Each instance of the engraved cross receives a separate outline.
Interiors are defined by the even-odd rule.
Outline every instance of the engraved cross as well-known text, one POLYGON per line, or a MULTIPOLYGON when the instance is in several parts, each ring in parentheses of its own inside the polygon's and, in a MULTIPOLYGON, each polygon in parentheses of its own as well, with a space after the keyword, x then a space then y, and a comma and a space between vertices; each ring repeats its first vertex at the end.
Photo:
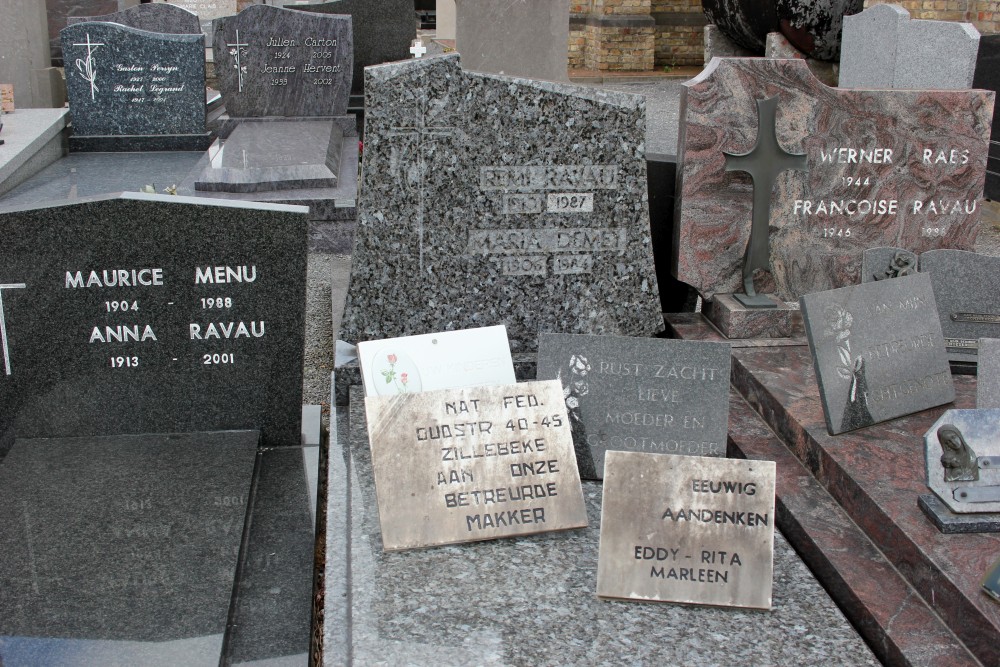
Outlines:
POLYGON ((751 231, 745 254, 742 276, 746 295, 733 295, 748 307, 774 307, 774 302, 757 296, 752 279, 755 268, 768 269, 770 256, 769 236, 770 203, 772 190, 779 174, 788 169, 803 171, 808 169, 805 155, 786 152, 779 144, 776 134, 776 112, 779 99, 777 96, 764 100, 757 100, 758 118, 758 131, 755 146, 746 154, 723 153, 726 157, 725 171, 743 171, 749 173, 753 182, 753 202, 751 231))
POLYGON ((93 58, 93 53, 98 48, 106 45, 103 43, 92 43, 88 32, 85 43, 72 43, 73 46, 87 46, 87 55, 85 59, 77 59, 75 65, 85 80, 89 82, 91 89, 92 101, 95 100, 95 93, 99 90, 96 85, 96 62, 93 58))
POLYGON ((11 372, 10 358, 9 351, 2 297, 4 289, 24 289, 27 285, 23 283, 13 283, 9 284, 0 284, 0 348, 2 352, 5 375, 10 376, 11 372))
POLYGON ((225 43, 230 50, 230 54, 234 57, 235 63, 235 67, 238 73, 238 92, 243 92, 243 86, 245 69, 241 63, 241 56, 246 54, 249 44, 240 42, 239 30, 237 28, 236 33, 236 43, 225 43))

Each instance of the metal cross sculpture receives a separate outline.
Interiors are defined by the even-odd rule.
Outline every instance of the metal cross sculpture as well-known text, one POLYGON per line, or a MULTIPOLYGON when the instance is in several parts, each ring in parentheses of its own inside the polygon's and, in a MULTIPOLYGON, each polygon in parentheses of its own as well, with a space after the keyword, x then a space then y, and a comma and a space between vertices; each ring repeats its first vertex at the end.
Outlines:
POLYGON ((14 283, 10 284, 0 284, 0 350, 2 350, 3 366, 5 375, 10 376, 11 372, 10 358, 8 344, 2 298, 2 293, 4 289, 23 289, 27 286, 23 283, 14 283))
POLYGON ((755 269, 768 269, 770 253, 769 240, 770 201, 773 187, 779 174, 788 169, 803 171, 808 169, 805 155, 789 153, 783 150, 776 137, 776 112, 779 99, 778 96, 763 100, 757 100, 758 118, 758 131, 755 145, 748 153, 742 154, 723 153, 726 157, 725 171, 743 171, 749 173, 753 182, 753 202, 751 231, 746 250, 742 275, 745 295, 737 294, 733 296, 745 306, 755 308, 772 308, 777 306, 771 299, 757 295, 753 285, 753 273, 755 269))

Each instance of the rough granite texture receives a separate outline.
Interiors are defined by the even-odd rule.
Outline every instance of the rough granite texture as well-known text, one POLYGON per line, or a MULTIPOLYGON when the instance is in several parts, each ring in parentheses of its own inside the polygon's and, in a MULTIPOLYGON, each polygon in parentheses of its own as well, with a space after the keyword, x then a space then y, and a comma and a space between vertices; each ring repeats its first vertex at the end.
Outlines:
POLYGON ((9 357, 0 390, 0 454, 15 437, 50 437, 259 428, 265 445, 299 445, 300 439, 307 212, 303 208, 131 193, 0 214, 0 285, 9 357), (207 269, 212 280, 196 280, 196 269, 207 269), (122 271, 130 286, 120 286, 122 271), (161 271, 158 285, 152 268, 161 271), (204 301, 231 298, 222 304, 204 301))
POLYGON ((202 35, 153 33, 111 23, 84 22, 67 27, 61 32, 69 101, 74 135, 203 135, 205 131, 205 61, 202 35))
POLYGON ((374 664, 451 665, 574 664, 602 665, 637 664, 807 664, 878 665, 877 661, 779 533, 775 534, 773 610, 769 612, 664 604, 601 601, 595 596, 602 485, 591 481, 583 484, 590 527, 561 533, 394 553, 382 552, 360 390, 350 409, 350 439, 347 409, 339 409, 331 429, 324 623, 324 665, 374 664))
POLYGON ((463 72, 456 54, 373 67, 366 70, 366 134, 358 228, 355 242, 351 287, 339 338, 348 342, 506 323, 513 353, 535 350, 539 331, 650 336, 662 329, 649 230, 644 149, 645 111, 641 98, 564 85, 463 72))
POLYGON ((363 92, 364 80, 364 68, 373 65, 410 58, 409 48, 416 35, 416 26, 413 0, 335 0, 331 2, 315 4, 284 4, 285 8, 311 12, 344 15, 350 15, 353 20, 354 65, 352 91, 363 92))
POLYGON ((764 338, 780 338, 792 336, 795 329, 795 324, 802 321, 795 318, 799 311, 776 299, 771 300, 777 305, 773 308, 748 308, 729 294, 716 294, 712 300, 703 302, 702 312, 723 335, 731 339, 764 338))
POLYGON ((943 249, 921 253, 919 261, 919 271, 930 275, 949 360, 976 364, 978 338, 1000 338, 1000 300, 997 295, 1000 284, 1000 258, 966 251, 943 249))
POLYGON ((972 250, 978 230, 985 161, 994 94, 982 91, 874 91, 831 89, 819 83, 802 60, 718 59, 684 86, 679 156, 681 175, 679 216, 674 231, 675 275, 709 299, 714 293, 742 291, 742 266, 750 230, 753 190, 749 174, 726 171, 726 152, 737 154, 751 151, 758 135, 756 100, 779 96, 775 131, 783 151, 806 154, 807 170, 782 172, 775 180, 770 203, 770 272, 758 271, 754 281, 758 293, 773 293, 783 300, 794 300, 803 294, 859 283, 862 253, 868 247, 901 246, 917 252, 944 247, 972 250), (923 163, 929 149, 932 163, 923 163))
POLYGON ((958 514, 951 511, 942 501, 939 497, 933 494, 921 494, 918 498, 918 505, 925 515, 942 533, 949 534, 1000 532, 1000 513, 974 513, 958 514))
POLYGON ((976 408, 1000 408, 1000 339, 988 339, 984 338, 979 341, 980 347, 978 351, 978 375, 976 408))
POLYGON ((216 75, 228 114, 234 118, 278 116, 340 116, 346 113, 353 71, 353 45, 350 17, 303 12, 255 4, 245 9, 236 16, 217 19, 213 22, 213 51, 216 75))
POLYGON ((879 4, 851 16, 844 17, 839 83, 841 88, 902 89, 929 90, 965 89, 971 88, 975 70, 980 34, 972 24, 951 21, 911 20, 907 10, 897 5, 879 4))
POLYGON ((198 15, 187 9, 167 3, 157 3, 139 5, 127 8, 122 11, 98 16, 67 17, 67 26, 82 22, 111 22, 155 33, 192 34, 201 33, 201 26, 198 15))

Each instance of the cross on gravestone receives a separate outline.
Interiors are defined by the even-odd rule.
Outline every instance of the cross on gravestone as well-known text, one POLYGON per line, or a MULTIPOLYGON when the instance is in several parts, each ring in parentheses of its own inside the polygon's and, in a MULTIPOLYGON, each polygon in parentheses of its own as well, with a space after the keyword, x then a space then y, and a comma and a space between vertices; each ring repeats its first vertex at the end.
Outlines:
POLYGON ((99 90, 96 84, 96 63, 93 57, 94 50, 106 44, 91 42, 89 33, 86 34, 86 43, 73 43, 73 46, 87 46, 87 55, 85 60, 76 59, 75 64, 76 68, 80 72, 84 79, 90 83, 92 100, 95 100, 95 93, 99 90))
POLYGON ((759 308, 773 308, 777 305, 771 300, 757 295, 753 283, 753 273, 755 269, 768 269, 770 260, 769 236, 770 202, 772 189, 779 174, 788 169, 803 171, 808 171, 805 154, 789 153, 782 148, 776 137, 776 113, 779 96, 756 100, 758 112, 758 129, 755 145, 749 152, 742 154, 724 152, 726 159, 725 171, 742 171, 749 174, 753 182, 752 226, 744 258, 743 273, 743 284, 746 294, 733 296, 745 306, 759 308))
POLYGON ((241 64, 241 57, 248 52, 249 44, 241 42, 238 28, 236 31, 236 39, 235 43, 227 43, 226 46, 230 48, 230 53, 234 58, 234 65, 238 73, 238 91, 243 92, 244 75, 246 72, 246 67, 241 64))
POLYGON ((423 46, 421 39, 416 39, 408 51, 413 55, 414 58, 420 58, 427 52, 427 48, 423 46))
POLYGON ((6 325, 2 297, 3 289, 25 289, 26 283, 11 283, 9 284, 0 284, 0 346, 2 349, 5 375, 11 375, 10 360, 6 330, 6 325))

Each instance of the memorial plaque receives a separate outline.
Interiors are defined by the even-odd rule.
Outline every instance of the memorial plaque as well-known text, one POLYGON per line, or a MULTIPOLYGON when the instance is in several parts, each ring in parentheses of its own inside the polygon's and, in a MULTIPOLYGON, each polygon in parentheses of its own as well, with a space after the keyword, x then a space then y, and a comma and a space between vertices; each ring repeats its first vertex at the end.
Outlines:
POLYGON ((601 479, 606 451, 615 450, 725 457, 728 426, 730 367, 730 343, 542 333, 539 337, 537 379, 559 379, 562 385, 581 476, 586 479, 601 479))
POLYGON ((69 100, 73 121, 73 137, 132 136, 187 136, 205 143, 205 63, 203 35, 153 33, 111 23, 84 22, 67 27, 61 32, 69 100))
POLYGON ((924 444, 928 486, 953 513, 1000 513, 1000 409, 952 409, 944 412, 924 436, 924 444))
POLYGON ((771 609, 772 595, 775 493, 775 463, 770 461, 732 460, 631 452, 609 451, 604 473, 597 590, 600 597, 771 609))
POLYGON ((235 204, 214 200, 134 193, 94 198, 70 205, 20 209, 0 215, 0 341, 0 456, 15 437, 30 438, 247 429, 261 430, 264 445, 300 445, 301 425, 307 219, 305 207, 258 204, 235 204))
POLYGON ((676 277, 696 288, 703 297, 742 290, 742 270, 756 208, 753 195, 761 187, 770 193, 768 211, 769 269, 753 276, 756 291, 792 301, 802 295, 861 282, 862 252, 870 247, 899 246, 916 253, 943 247, 973 250, 978 227, 994 93, 987 91, 882 91, 831 89, 818 82, 802 60, 753 59, 715 59, 699 76, 683 85, 679 158, 682 168, 681 200, 674 244, 676 277), (727 171, 728 155, 746 154, 754 145, 759 132, 773 131, 782 152, 805 155, 805 169, 786 169, 769 181, 752 183, 744 172, 727 171), (759 127, 757 102, 777 99, 773 127, 759 127))
POLYGON ((336 116, 345 114, 350 91, 353 62, 351 17, 304 12, 254 4, 233 17, 213 21, 213 49, 216 73, 229 115, 235 118, 251 117, 336 116))
POLYGON ((0 84, 0 113, 11 113, 15 112, 14 94, 13 84, 0 84))
POLYGON ((438 57, 381 65, 366 69, 365 155, 351 281, 339 339, 349 342, 505 323, 513 353, 535 351, 539 331, 644 336, 663 330, 652 252, 646 192, 645 113, 642 97, 572 86, 463 72, 457 54, 438 57))
POLYGON ((943 249, 925 252, 919 256, 919 271, 930 275, 949 360, 976 364, 979 338, 1000 338, 1000 299, 998 293, 1000 274, 1000 258, 966 251, 943 249))
POLYGON ((981 409, 990 408, 1000 408, 1000 339, 996 338, 979 338, 977 381, 977 408, 981 409))
POLYGON ((363 342, 358 344, 358 355, 366 396, 387 396, 405 393, 488 385, 514 384, 516 379, 505 327, 501 325, 473 329, 363 342))
POLYGON ((805 295, 800 300, 828 430, 833 435, 951 402, 955 395, 930 278, 924 273, 805 295))
POLYGON ((561 388, 557 380, 365 398, 365 403, 383 545, 386 551, 483 540, 587 526, 587 518, 561 388))
POLYGON ((127 8, 121 11, 103 15, 82 17, 67 17, 67 25, 72 25, 83 22, 110 22, 154 33, 189 34, 198 34, 202 32, 198 14, 189 10, 173 4, 160 3, 152 4, 148 3, 127 8))

